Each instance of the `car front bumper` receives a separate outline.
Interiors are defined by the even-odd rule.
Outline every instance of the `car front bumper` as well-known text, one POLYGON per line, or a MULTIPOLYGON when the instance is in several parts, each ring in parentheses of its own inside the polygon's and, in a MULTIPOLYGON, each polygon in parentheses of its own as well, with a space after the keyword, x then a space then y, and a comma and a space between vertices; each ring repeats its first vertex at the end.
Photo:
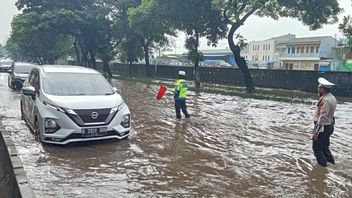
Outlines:
POLYGON ((66 114, 62 112, 57 111, 47 107, 43 103, 39 108, 46 108, 40 111, 41 118, 40 119, 40 126, 42 133, 41 141, 46 143, 57 144, 63 145, 76 142, 90 141, 112 139, 123 139, 130 135, 130 127, 126 128, 121 125, 122 120, 124 115, 131 114, 127 106, 118 111, 114 118, 107 125, 87 126, 82 127, 78 125, 66 114), (46 118, 54 119, 60 128, 54 133, 45 133, 44 123, 46 118), (106 130, 106 134, 100 136, 96 136, 88 137, 83 136, 82 130, 87 129, 92 129, 103 128, 106 130))

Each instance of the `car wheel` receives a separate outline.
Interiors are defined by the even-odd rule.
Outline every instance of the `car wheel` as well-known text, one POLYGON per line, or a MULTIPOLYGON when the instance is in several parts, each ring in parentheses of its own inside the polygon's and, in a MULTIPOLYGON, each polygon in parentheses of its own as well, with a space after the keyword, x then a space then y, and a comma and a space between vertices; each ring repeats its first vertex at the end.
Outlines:
POLYGON ((23 106, 21 101, 20 108, 21 116, 21 120, 25 120, 23 110, 23 106))
POLYGON ((11 88, 12 88, 11 83, 10 79, 9 81, 8 79, 8 87, 11 88))
POLYGON ((18 90, 19 88, 19 82, 18 84, 17 82, 13 84, 13 88, 14 90, 18 90))
POLYGON ((36 117, 34 124, 34 129, 33 131, 36 138, 39 142, 43 142, 42 141, 41 135, 39 127, 39 122, 37 118, 36 117))

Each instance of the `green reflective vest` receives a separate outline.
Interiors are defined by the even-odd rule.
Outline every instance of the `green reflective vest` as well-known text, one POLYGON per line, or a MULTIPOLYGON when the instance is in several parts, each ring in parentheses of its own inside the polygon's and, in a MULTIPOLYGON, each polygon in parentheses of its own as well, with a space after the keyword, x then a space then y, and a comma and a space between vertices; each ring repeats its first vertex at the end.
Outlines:
POLYGON ((176 85, 174 91, 175 89, 174 94, 175 94, 174 97, 175 100, 185 100, 187 97, 188 83, 187 81, 183 79, 180 79, 176 81, 176 85))

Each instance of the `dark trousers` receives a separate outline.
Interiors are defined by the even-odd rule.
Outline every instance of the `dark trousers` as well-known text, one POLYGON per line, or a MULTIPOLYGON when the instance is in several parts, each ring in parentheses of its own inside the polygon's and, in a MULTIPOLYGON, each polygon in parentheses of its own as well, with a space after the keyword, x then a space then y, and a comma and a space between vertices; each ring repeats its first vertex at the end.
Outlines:
POLYGON ((335 163, 334 158, 329 148, 330 144, 330 137, 333 133, 334 129, 334 126, 332 125, 325 125, 324 128, 324 132, 320 133, 317 141, 313 141, 313 148, 314 154, 317 160, 318 164, 325 167, 326 165, 327 167, 327 162, 333 163, 334 164, 335 163))
POLYGON ((176 116, 179 120, 181 117, 181 112, 179 111, 183 110, 182 111, 185 116, 186 117, 190 117, 190 116, 187 111, 186 100, 175 100, 175 108, 176 112, 176 116))

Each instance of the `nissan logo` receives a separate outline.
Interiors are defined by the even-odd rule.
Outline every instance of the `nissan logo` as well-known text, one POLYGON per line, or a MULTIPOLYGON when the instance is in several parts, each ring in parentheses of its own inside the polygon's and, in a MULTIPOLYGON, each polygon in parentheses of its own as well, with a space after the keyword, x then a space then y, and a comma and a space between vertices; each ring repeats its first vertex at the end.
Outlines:
POLYGON ((95 120, 96 119, 98 118, 99 114, 96 112, 92 112, 91 117, 91 118, 95 120))

